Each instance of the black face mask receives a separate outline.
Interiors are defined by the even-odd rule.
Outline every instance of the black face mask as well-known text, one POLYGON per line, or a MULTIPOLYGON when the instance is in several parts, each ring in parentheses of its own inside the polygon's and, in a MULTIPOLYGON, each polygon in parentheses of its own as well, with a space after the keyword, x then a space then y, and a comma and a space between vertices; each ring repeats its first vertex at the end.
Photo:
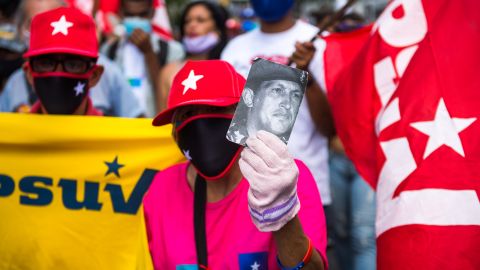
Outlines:
POLYGON ((70 74, 58 73, 40 74, 33 74, 34 88, 42 105, 46 110, 48 114, 73 114, 87 96, 89 91, 88 82, 88 76, 84 75, 80 76, 70 76, 70 74))
POLYGON ((187 159, 189 159, 199 174, 207 180, 216 180, 224 176, 232 166, 240 153, 241 146, 231 142, 226 139, 226 134, 232 119, 232 115, 216 115, 210 114, 208 115, 198 115, 186 120, 176 129, 177 135, 177 144, 187 159))

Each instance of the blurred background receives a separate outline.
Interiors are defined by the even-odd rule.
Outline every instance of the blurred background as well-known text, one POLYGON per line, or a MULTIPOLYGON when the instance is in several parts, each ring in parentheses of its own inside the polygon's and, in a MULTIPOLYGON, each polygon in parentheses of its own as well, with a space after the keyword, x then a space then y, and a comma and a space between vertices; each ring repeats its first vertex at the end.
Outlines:
MULTIPOLYGON (((348 0, 297 0, 295 9, 297 17, 314 24, 319 24, 318 20, 323 18, 324 14, 330 11, 340 9, 348 0)), ((234 28, 238 28, 239 33, 253 29, 256 25, 254 13, 249 4, 249 0, 216 0, 230 12, 231 18, 229 21, 229 27, 234 28)), ((377 18, 388 2, 388 0, 358 0, 348 12, 357 14, 361 16, 368 22, 372 22, 377 18)), ((165 0, 172 24, 172 29, 176 35, 180 31, 176 27, 182 8, 191 0, 165 0)))

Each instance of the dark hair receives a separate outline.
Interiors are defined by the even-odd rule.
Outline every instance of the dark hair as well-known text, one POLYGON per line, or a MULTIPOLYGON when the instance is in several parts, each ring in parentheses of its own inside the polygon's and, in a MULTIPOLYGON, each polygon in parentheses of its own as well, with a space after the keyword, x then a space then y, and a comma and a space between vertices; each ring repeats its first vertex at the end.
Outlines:
POLYGON ((330 17, 334 15, 335 13, 333 9, 329 6, 322 6, 321 8, 317 10, 312 12, 311 15, 314 19, 316 24, 319 24, 325 20, 325 19, 330 17))
POLYGON ((185 34, 184 29, 186 17, 191 8, 198 5, 202 5, 208 9, 215 23, 215 28, 219 31, 220 35, 220 40, 218 44, 209 51, 208 56, 208 60, 215 59, 219 59, 222 51, 226 45, 228 41, 226 22, 229 17, 228 11, 220 5, 216 3, 208 1, 195 1, 188 4, 183 11, 181 15, 179 24, 180 28, 180 37, 182 40, 185 34))
POLYGON ((120 5, 121 3, 120 8, 123 8, 124 3, 127 2, 145 2, 150 6, 153 8, 153 0, 121 0, 120 3, 120 5))
POLYGON ((339 22, 335 25, 335 31, 338 32, 349 32, 357 29, 361 27, 362 27, 365 22, 365 20, 360 14, 356 13, 352 12, 354 13, 349 13, 343 16, 339 22))
POLYGON ((19 0, 0 0, 0 14, 4 17, 8 19, 11 19, 15 13, 21 1, 19 0))
POLYGON ((283 80, 295 82, 299 84, 302 88, 306 86, 307 80, 307 73, 303 71, 269 61, 261 58, 256 58, 249 72, 245 88, 249 88, 255 91, 258 91, 264 82, 268 81, 277 80, 283 80))

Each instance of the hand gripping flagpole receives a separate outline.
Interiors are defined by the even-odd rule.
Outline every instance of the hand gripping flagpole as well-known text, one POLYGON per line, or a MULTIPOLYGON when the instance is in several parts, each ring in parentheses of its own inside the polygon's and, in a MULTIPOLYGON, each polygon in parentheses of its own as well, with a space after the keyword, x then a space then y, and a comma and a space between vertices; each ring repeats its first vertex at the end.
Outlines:
MULTIPOLYGON (((309 41, 309 42, 313 42, 320 36, 321 36, 324 31, 342 18, 350 7, 358 0, 348 0, 339 10, 324 23, 323 24, 320 28, 316 35, 312 37, 309 41)), ((293 62, 290 57, 289 63, 288 61, 288 66, 295 67, 294 63, 293 62)))

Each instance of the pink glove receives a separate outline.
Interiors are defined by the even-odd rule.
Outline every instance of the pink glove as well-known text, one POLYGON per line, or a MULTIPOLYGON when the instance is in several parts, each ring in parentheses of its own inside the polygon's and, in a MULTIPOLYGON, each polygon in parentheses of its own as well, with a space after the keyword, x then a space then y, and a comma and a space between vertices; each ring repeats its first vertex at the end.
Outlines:
POLYGON ((287 150, 287 146, 276 136, 266 131, 259 131, 255 137, 249 137, 245 143, 249 146, 243 150, 239 162, 240 169, 243 175, 248 181, 250 185, 248 193, 248 200, 250 213, 253 221, 257 228, 263 232, 272 231, 276 231, 280 229, 297 214, 300 208, 300 203, 297 194, 297 183, 299 171, 293 159, 289 154, 287 150))

